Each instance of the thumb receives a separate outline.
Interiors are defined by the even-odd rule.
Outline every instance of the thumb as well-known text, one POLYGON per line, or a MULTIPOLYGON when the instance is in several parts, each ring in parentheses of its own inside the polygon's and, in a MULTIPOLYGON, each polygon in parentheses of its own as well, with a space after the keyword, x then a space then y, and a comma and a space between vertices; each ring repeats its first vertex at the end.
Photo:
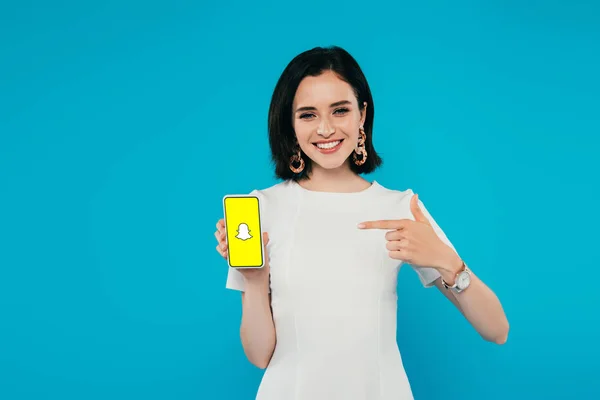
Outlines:
POLYGON ((265 265, 269 265, 270 262, 270 258, 267 250, 267 246, 269 241, 269 236, 267 232, 263 232, 263 243, 264 249, 265 265))
POLYGON ((411 211, 417 222, 420 222, 425 223, 429 225, 429 221, 420 207, 419 204, 418 194, 414 194, 412 198, 411 199, 410 205, 411 211))

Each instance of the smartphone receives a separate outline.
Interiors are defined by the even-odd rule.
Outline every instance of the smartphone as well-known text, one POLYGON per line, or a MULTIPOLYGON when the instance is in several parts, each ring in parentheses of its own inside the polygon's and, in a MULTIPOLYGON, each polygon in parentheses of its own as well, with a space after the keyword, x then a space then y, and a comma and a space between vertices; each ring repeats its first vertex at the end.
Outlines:
POLYGON ((228 263, 231 268, 262 268, 264 264, 263 244, 260 211, 260 205, 258 197, 246 195, 226 195, 223 199, 224 217, 226 232, 226 239, 228 246, 228 263))

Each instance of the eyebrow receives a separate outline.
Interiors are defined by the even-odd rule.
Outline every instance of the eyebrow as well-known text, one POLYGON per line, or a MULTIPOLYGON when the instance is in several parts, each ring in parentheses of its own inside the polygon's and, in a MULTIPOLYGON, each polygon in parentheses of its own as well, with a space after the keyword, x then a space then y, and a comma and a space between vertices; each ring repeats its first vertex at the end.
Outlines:
MULTIPOLYGON (((329 108, 333 108, 342 105, 349 105, 352 103, 351 102, 347 100, 343 100, 331 104, 329 108)), ((301 107, 295 110, 296 114, 297 112, 306 111, 315 111, 316 109, 315 107, 311 106, 304 106, 306 107, 301 107)))

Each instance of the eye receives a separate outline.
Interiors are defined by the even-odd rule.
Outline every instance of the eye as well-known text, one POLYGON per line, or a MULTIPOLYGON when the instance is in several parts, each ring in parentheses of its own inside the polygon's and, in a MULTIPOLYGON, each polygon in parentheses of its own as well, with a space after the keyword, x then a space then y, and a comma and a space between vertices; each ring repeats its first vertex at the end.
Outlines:
POLYGON ((308 119, 313 116, 314 116, 314 114, 308 113, 303 113, 305 114, 301 114, 299 118, 302 119, 308 119))
POLYGON ((334 114, 341 115, 343 115, 350 111, 349 110, 348 108, 339 108, 334 111, 334 114))

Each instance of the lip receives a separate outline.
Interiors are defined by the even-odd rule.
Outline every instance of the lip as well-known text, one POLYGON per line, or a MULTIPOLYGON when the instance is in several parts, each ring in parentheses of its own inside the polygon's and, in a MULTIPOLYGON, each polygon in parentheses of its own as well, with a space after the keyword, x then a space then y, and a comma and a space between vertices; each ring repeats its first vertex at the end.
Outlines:
POLYGON ((321 140, 319 141, 313 142, 313 144, 318 144, 329 143, 338 141, 342 141, 345 139, 340 138, 338 139, 321 140))
POLYGON ((340 149, 344 141, 344 139, 337 139, 333 140, 325 140, 312 143, 316 150, 323 154, 330 154, 335 152, 340 149), (341 142, 339 144, 332 148, 325 149, 321 148, 318 147, 317 144, 326 143, 336 142, 337 141, 341 142))

